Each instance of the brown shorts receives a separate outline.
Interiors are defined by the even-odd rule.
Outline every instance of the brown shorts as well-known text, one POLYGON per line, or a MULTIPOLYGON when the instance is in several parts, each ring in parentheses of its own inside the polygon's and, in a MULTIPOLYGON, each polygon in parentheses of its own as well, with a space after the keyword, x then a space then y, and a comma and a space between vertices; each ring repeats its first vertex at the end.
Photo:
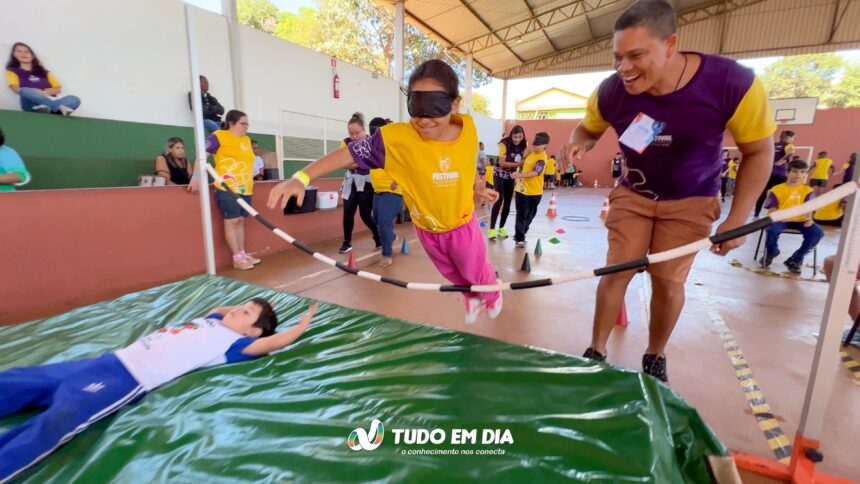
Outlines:
MULTIPOLYGON (((685 199, 668 201, 656 201, 642 196, 623 186, 618 186, 609 195, 610 206, 605 225, 608 230, 608 243, 607 264, 615 264, 640 258, 650 253, 660 252, 682 246, 709 236, 713 222, 719 218, 720 206, 717 197, 690 197, 685 199)), ((696 253, 676 259, 651 265, 647 269, 652 276, 680 283, 685 282, 696 253)))

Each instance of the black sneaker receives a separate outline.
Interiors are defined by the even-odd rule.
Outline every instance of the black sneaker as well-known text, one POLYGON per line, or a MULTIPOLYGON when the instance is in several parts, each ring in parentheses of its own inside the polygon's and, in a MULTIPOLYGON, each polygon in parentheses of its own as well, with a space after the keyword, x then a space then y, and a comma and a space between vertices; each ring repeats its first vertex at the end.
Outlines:
POLYGON ((352 248, 351 244, 344 242, 340 248, 338 252, 341 254, 345 254, 350 252, 354 248, 352 248))
POLYGON ((590 347, 584 352, 583 357, 600 362, 605 362, 606 358, 606 355, 599 352, 590 347))
POLYGON ((642 360, 643 372, 652 376, 660 380, 666 384, 668 380, 666 365, 666 356, 658 356, 654 354, 644 354, 642 360))
POLYGON ((759 263, 762 268, 766 268, 770 266, 773 260, 773 256, 770 256, 766 254, 759 261, 759 263))
POLYGON ((801 263, 793 259, 790 258, 784 261, 784 265, 788 268, 789 272, 796 274, 801 274, 801 263))

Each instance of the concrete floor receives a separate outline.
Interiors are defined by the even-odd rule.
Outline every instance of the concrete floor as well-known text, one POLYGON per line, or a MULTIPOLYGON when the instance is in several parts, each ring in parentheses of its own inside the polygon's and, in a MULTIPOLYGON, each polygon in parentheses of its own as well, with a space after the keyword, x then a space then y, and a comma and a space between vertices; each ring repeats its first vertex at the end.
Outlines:
MULTIPOLYGON (((687 284, 687 302, 667 350, 671 387, 696 407, 724 443, 733 450, 770 457, 774 456, 756 422, 706 308, 707 297, 734 335, 785 435, 791 440, 797 429, 828 285, 821 282, 770 277, 729 265, 732 258, 752 267, 755 236, 724 259, 709 253, 699 254, 687 284)), ((597 280, 505 293, 504 311, 495 322, 482 317, 475 325, 464 325, 462 298, 459 294, 413 291, 359 279, 321 264, 295 249, 269 256, 253 271, 227 271, 224 275, 314 299, 511 342, 579 356, 589 344, 597 280)), ((488 243, 490 258, 504 281, 516 281, 553 276, 604 265, 607 234, 598 216, 606 189, 557 189, 559 217, 546 218, 547 194, 528 236, 532 270, 529 275, 519 271, 524 251, 515 247, 512 239, 488 243), (543 255, 536 259, 531 253, 538 238, 542 240, 543 255), (564 216, 585 216, 589 221, 566 221, 564 216), (561 244, 547 243, 552 236, 561 239, 561 244)), ((860 432, 860 421, 852 409, 860 408, 860 389, 849 371, 840 366, 834 377, 834 393, 830 399, 821 446, 825 458, 819 470, 860 481, 860 467, 854 445, 860 432)), ((650 297, 648 279, 637 274, 628 290, 626 301, 630 325, 615 331, 609 341, 609 363, 640 370, 641 355, 647 343, 647 308, 641 303, 650 297)), ((411 254, 396 254, 394 266, 382 269, 377 266, 378 259, 367 231, 357 235, 354 245, 360 268, 411 281, 443 282, 419 245, 411 225, 395 225, 397 234, 409 237, 411 254)), ((819 261, 836 251, 839 230, 830 230, 818 248, 819 261)), ((315 249, 338 259, 339 234, 315 249)), ((799 244, 799 236, 784 236, 781 242, 782 254, 790 254, 799 244)), ((848 353, 860 361, 860 351, 853 347, 848 353)), ((513 234, 513 213, 506 225, 513 234)), ((481 209, 478 216, 485 220, 489 211, 481 209)), ((780 257, 772 268, 782 269, 780 257)), ((812 270, 806 267, 803 276, 810 277, 812 270)))

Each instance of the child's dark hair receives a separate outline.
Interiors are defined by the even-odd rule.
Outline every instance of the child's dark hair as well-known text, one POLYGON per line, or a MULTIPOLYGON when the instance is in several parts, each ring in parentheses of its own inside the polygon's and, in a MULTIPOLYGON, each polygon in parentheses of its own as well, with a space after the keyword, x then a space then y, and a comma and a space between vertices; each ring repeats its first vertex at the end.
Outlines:
POLYGON ((221 127, 224 130, 228 130, 230 126, 239 122, 242 117, 248 116, 244 112, 237 110, 231 110, 227 112, 221 127))
POLYGON ((278 324, 278 319, 271 304, 264 298, 257 297, 250 301, 256 304, 262 309, 259 316, 252 326, 259 328, 262 330, 261 337, 266 337, 275 333, 275 330, 278 324))
POLYGON ((780 140, 784 142, 787 138, 795 136, 795 132, 790 130, 785 130, 780 133, 780 140))
POLYGON ((431 79, 442 85, 452 101, 459 97, 459 80, 455 72, 451 66, 442 60, 432 59, 422 63, 414 70, 410 76, 407 89, 412 90, 414 83, 422 79, 431 79))
POLYGON ((17 47, 22 46, 28 49, 32 56, 32 60, 31 73, 37 76, 47 76, 48 72, 43 66, 31 47, 23 42, 14 43, 10 52, 10 57, 6 64, 7 69, 17 68, 20 67, 20 63, 14 56, 14 52, 17 47))
POLYGON ((788 164, 788 171, 795 170, 809 170, 809 165, 807 162, 800 159, 792 159, 788 164))
POLYGON ((365 127, 365 123, 364 116, 363 114, 359 112, 354 112, 348 122, 348 125, 354 124, 358 124, 363 130, 365 127))
POLYGON ((516 125, 512 127, 512 128, 508 136, 499 141, 502 143, 506 140, 510 140, 511 146, 522 146, 524 149, 527 145, 524 128, 520 125, 516 125), (521 134, 523 137, 518 145, 513 144, 512 137, 515 134, 521 134))
POLYGON ((825 151, 820 151, 818 154, 819 157, 825 157, 829 154, 825 151))
POLYGON ((548 133, 544 132, 538 132, 535 136, 533 143, 533 145, 545 145, 549 143, 550 139, 548 133))

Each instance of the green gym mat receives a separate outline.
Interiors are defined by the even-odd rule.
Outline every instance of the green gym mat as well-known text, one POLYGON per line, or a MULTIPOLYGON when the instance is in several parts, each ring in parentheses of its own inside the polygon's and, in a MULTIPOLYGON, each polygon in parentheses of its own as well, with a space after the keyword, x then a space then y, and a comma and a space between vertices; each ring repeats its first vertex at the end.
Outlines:
MULTIPOLYGON (((153 391, 140 401, 97 423, 19 477, 20 482, 102 483, 161 482, 447 482, 473 480, 496 482, 710 482, 709 456, 727 456, 726 450, 694 409, 669 388, 635 372, 617 369, 583 359, 395 319, 324 303, 306 334, 289 349, 261 359, 197 371, 153 391), (368 430, 374 418, 384 423, 383 441, 375 450, 352 450, 346 441, 354 428, 368 430), (397 429, 440 429, 446 436, 441 444, 395 444, 397 429), (485 429, 508 430, 512 441, 481 443, 485 429), (456 429, 476 430, 476 443, 461 444, 450 442, 456 429)), ((293 324, 310 302, 298 297, 222 277, 198 276, 28 323, 0 328, 0 370, 94 356, 127 344, 166 324, 204 315, 213 307, 240 303, 258 295, 272 300, 284 326, 293 324)), ((0 434, 29 416, 21 414, 0 420, 0 434)))

